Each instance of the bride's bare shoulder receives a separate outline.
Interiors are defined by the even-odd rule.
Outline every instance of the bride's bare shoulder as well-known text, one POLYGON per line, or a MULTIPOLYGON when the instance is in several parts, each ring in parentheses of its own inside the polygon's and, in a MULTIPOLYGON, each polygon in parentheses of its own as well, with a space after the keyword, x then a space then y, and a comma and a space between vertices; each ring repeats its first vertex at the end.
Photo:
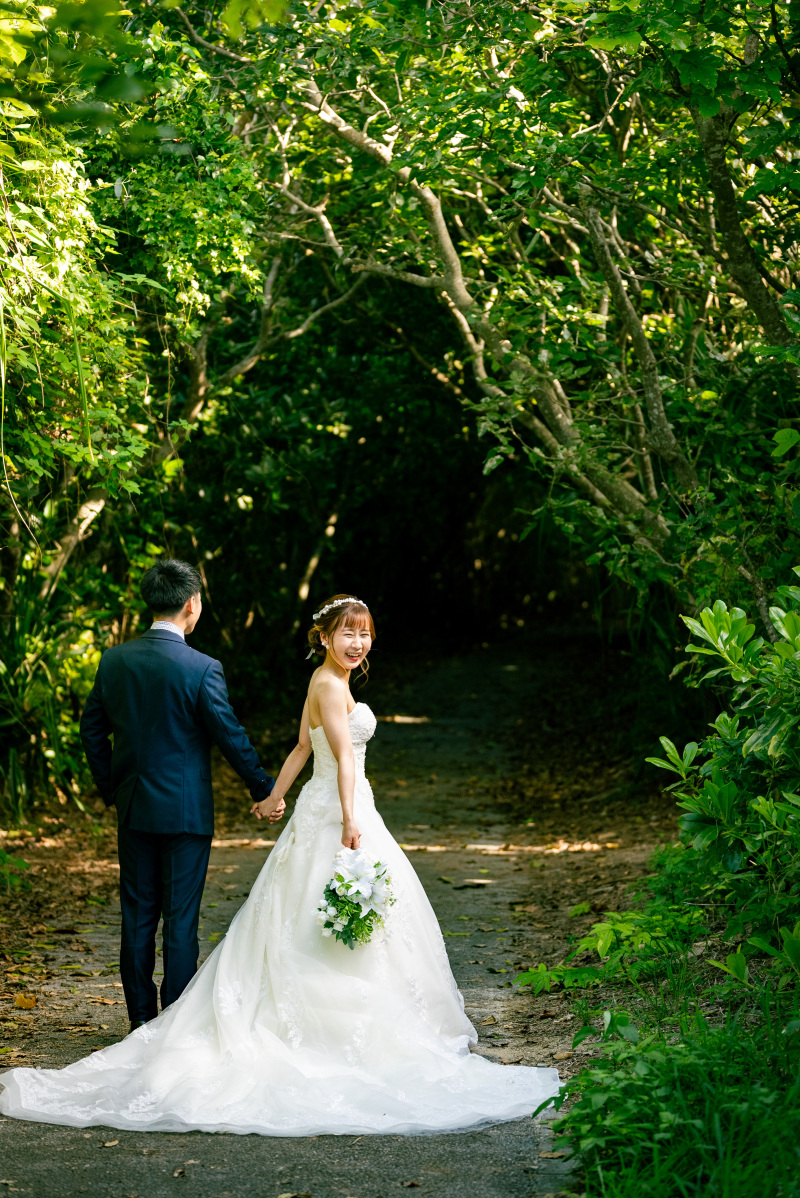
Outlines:
POLYGON ((347 703, 348 688, 346 682, 320 666, 314 673, 310 681, 308 693, 308 700, 315 703, 334 704, 347 703))

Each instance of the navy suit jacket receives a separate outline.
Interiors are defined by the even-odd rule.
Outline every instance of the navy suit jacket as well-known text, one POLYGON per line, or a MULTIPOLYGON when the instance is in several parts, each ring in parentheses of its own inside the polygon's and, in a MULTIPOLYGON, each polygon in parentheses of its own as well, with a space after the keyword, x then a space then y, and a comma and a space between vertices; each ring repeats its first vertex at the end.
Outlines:
POLYGON ((81 738, 95 783, 107 806, 116 805, 121 825, 130 806, 129 827, 144 832, 213 835, 214 817, 210 761, 211 746, 214 742, 247 785, 255 802, 268 796, 275 782, 262 768, 256 752, 231 709, 221 663, 189 647, 179 634, 158 629, 148 631, 140 638, 105 651, 81 719, 81 738))

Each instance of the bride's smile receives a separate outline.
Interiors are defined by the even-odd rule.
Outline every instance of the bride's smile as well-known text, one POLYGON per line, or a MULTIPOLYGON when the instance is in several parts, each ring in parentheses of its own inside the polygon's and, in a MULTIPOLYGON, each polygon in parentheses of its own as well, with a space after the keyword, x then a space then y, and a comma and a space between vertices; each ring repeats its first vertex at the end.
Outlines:
POLYGON ((369 629, 366 625, 359 627, 340 625, 335 631, 328 641, 323 641, 323 645, 327 648, 329 664, 334 664, 349 672, 354 669, 368 656, 372 643, 372 637, 369 629))

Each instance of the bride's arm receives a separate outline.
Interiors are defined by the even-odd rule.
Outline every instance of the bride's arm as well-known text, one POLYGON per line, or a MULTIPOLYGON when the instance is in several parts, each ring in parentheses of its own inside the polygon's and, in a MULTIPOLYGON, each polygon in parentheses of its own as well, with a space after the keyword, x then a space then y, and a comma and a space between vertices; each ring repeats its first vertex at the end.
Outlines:
POLYGON ((305 702, 297 744, 286 758, 268 800, 253 805, 251 812, 259 819, 266 816, 272 823, 280 818, 285 808, 285 796, 310 756, 312 748, 309 729, 308 701, 305 702))
POLYGON ((342 845, 356 850, 360 844, 360 834, 354 819, 355 764, 347 708, 347 690, 339 680, 331 678, 321 679, 317 689, 322 723, 327 741, 338 763, 338 787, 343 815, 342 845))

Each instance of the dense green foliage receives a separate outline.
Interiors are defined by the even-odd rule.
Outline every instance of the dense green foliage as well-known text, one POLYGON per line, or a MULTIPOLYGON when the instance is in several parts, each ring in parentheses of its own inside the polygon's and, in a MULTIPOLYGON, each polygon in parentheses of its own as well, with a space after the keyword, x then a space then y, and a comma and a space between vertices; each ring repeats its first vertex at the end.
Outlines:
MULTIPOLYGON (((670 738, 661 738, 667 757, 650 761, 679 777, 673 788, 682 811, 681 843, 659 853, 642 910, 609 913, 578 940, 564 965, 527 971, 517 980, 537 993, 558 985, 577 992, 612 983, 637 1007, 636 1023, 626 1011, 605 1012, 601 1036, 610 1043, 603 1058, 566 1087, 561 1100, 575 1099, 558 1128, 586 1158, 588 1193, 608 1195, 718 1195, 722 1198, 799 1193, 796 1124, 800 1076, 800 806, 797 742, 800 587, 783 585, 776 592, 785 606, 770 609, 779 638, 773 645, 758 637, 743 611, 720 602, 685 621, 699 642, 687 650, 715 666, 700 679, 730 686, 730 707, 714 720, 709 736, 678 751, 670 738), (732 949, 716 961, 705 951, 713 943, 732 949)), ((596 1034, 596 1012, 583 1000, 584 1025, 573 1038, 575 1047, 596 1034)))
MULTIPOLYGON (((166 548, 203 563, 214 611, 205 644, 245 659, 275 670, 275 645, 293 636, 314 596, 345 572, 399 628, 411 595, 444 614, 448 589, 463 597, 460 627, 523 621, 549 580, 532 577, 536 553, 509 550, 527 524, 551 544, 554 525, 591 567, 624 581, 671 654, 673 605, 689 613, 715 595, 755 606, 769 638, 771 589, 798 554, 797 346, 796 29, 793 7, 661 3, 646 5, 487 3, 230 4, 223 12, 135 5, 126 21, 90 0, 50 10, 10 6, 21 20, 0 47, 7 91, 1 115, 6 265, 0 290, 3 405, 3 717, 19 769, 10 799, 50 777, 64 794, 75 784, 74 720, 101 646, 134 631, 136 579, 151 554, 166 548)), ((269 683, 246 672, 254 695, 269 683)))

